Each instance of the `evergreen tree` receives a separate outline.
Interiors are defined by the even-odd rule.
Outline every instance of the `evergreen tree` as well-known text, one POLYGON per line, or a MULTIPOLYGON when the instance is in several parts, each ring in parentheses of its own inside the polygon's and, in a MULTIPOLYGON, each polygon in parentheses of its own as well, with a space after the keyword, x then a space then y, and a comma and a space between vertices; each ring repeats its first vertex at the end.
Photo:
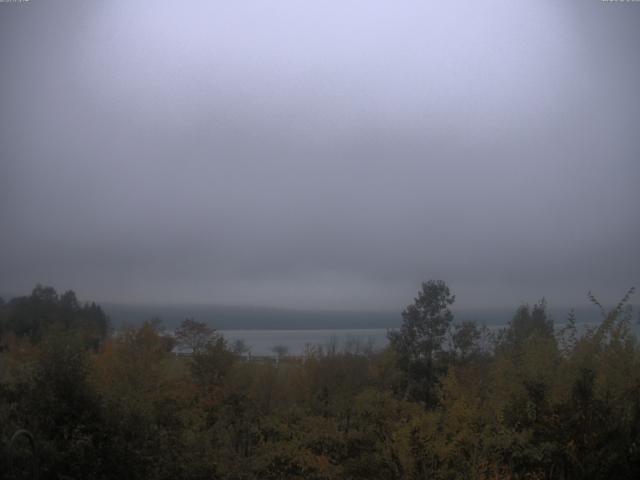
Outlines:
POLYGON ((428 406, 432 406, 435 400, 434 389, 437 382, 438 374, 442 372, 444 355, 442 355, 443 345, 453 319, 453 315, 449 307, 454 303, 455 299, 445 282, 432 280, 422 284, 414 303, 408 306, 402 313, 403 322, 399 331, 389 331, 388 336, 391 347, 396 355, 398 368, 404 373, 404 397, 422 401, 428 406))

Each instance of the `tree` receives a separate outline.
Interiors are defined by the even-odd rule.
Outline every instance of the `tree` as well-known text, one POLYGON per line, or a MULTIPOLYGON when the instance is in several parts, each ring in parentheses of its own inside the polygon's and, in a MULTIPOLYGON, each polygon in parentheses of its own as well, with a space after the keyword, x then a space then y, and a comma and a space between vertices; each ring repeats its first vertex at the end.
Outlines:
POLYGON ((214 334, 202 348, 197 349, 191 358, 190 365, 191 371, 196 383, 207 389, 214 387, 219 387, 228 373, 235 359, 234 353, 229 350, 225 339, 220 335, 214 334))
POLYGON ((548 317, 546 309, 546 302, 544 298, 531 307, 527 304, 521 305, 517 310, 507 329, 502 332, 499 341, 501 348, 513 351, 518 351, 534 336, 544 339, 554 340, 554 324, 552 319, 548 317))
POLYGON ((454 326, 454 330, 452 334, 452 343, 453 351, 461 361, 467 360, 480 352, 480 341, 484 332, 482 329, 477 326, 475 322, 470 321, 466 321, 454 326))
POLYGON ((41 345, 42 351, 34 366, 33 377, 23 394, 25 399, 21 404, 22 409, 20 413, 38 441, 39 445, 41 468, 47 478, 101 478, 97 472, 101 467, 100 462, 92 461, 98 456, 103 437, 100 431, 103 425, 101 406, 97 393, 89 378, 90 366, 84 344, 79 336, 66 333, 49 333, 41 345))
POLYGON ((405 374, 405 397, 423 401, 429 406, 435 399, 433 389, 437 379, 437 371, 441 368, 442 346, 454 316, 449 308, 454 303, 455 299, 445 282, 438 280, 430 280, 422 285, 417 297, 402 313, 403 322, 399 331, 389 331, 388 336, 391 348, 396 352, 398 368, 405 374))
MULTIPOLYGON (((4 301, 1 296, 0 299, 0 340, 1 340, 6 328, 7 317, 8 315, 8 310, 4 301)), ((2 350, 2 345, 0 342, 0 353, 2 350)))
POLYGON ((199 354, 206 346, 210 342, 215 339, 216 335, 215 331, 204 323, 196 321, 192 318, 185 318, 175 332, 175 336, 178 346, 186 350, 195 355, 199 354))
POLYGON ((55 289, 38 284, 33 290, 30 296, 17 297, 12 299, 4 308, 6 317, 5 330, 9 331, 20 337, 27 337, 36 342, 41 340, 50 329, 61 329, 69 332, 80 333, 85 346, 95 349, 103 342, 110 332, 110 324, 109 319, 102 309, 94 303, 81 305, 74 292, 70 290, 58 295, 55 289))
POLYGON ((246 355, 250 356, 251 352, 251 348, 244 339, 236 339, 232 345, 231 350, 234 354, 238 356, 242 356, 246 355))

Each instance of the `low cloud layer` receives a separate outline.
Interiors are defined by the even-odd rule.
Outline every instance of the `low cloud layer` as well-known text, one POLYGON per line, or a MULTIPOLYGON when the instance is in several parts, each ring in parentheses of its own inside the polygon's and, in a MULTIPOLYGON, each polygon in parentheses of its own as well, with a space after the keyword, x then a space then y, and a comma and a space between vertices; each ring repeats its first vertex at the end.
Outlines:
POLYGON ((303 308, 397 308, 410 301, 421 279, 442 278, 450 283, 463 306, 502 306, 545 296, 557 304, 582 304, 589 288, 611 303, 640 280, 640 222, 638 218, 640 167, 640 4, 591 1, 552 2, 464 1, 454 3, 353 1, 307 2, 174 2, 86 1, 32 2, 0 4, 0 254, 0 292, 23 293, 39 282, 75 289, 82 298, 124 302, 185 302, 283 306, 303 308))

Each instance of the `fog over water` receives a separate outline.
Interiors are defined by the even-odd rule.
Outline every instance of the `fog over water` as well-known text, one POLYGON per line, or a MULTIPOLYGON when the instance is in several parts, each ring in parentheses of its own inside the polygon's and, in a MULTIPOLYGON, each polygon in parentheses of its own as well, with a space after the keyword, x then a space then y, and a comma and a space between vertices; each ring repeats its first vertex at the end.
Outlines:
POLYGON ((640 4, 585 0, 516 2, 493 0, 447 2, 352 0, 266 2, 34 0, 0 4, 0 294, 25 294, 38 282, 76 291, 81 299, 118 303, 265 306, 307 309, 398 311, 412 301, 420 281, 438 277, 449 282, 460 307, 502 307, 546 297, 550 305, 583 305, 590 289, 605 303, 615 303, 631 285, 640 285, 640 4))

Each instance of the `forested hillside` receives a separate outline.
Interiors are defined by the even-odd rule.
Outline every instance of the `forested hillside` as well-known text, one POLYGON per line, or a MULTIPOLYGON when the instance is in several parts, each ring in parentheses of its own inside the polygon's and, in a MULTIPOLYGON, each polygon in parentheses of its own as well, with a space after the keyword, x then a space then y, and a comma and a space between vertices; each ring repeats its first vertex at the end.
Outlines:
POLYGON ((24 478, 35 470, 45 479, 459 479, 571 479, 640 478, 640 346, 632 328, 636 320, 628 304, 632 289, 615 308, 606 311, 592 295, 593 308, 601 313, 601 323, 588 330, 579 329, 572 314, 562 329, 555 328, 544 301, 515 308, 509 327, 496 333, 472 322, 455 322, 451 310, 455 297, 443 281, 424 282, 414 302, 402 311, 402 328, 389 334, 389 348, 375 353, 356 344, 340 349, 324 346, 310 347, 304 356, 250 361, 208 326, 196 320, 186 319, 174 335, 168 335, 157 320, 114 333, 100 306, 79 302, 73 292, 58 293, 52 288, 37 286, 30 295, 0 302, 0 478, 24 478), (21 428, 30 431, 35 441, 35 453, 21 436, 9 447, 12 435, 21 428), (173 354, 176 344, 193 353, 187 357, 173 354))

